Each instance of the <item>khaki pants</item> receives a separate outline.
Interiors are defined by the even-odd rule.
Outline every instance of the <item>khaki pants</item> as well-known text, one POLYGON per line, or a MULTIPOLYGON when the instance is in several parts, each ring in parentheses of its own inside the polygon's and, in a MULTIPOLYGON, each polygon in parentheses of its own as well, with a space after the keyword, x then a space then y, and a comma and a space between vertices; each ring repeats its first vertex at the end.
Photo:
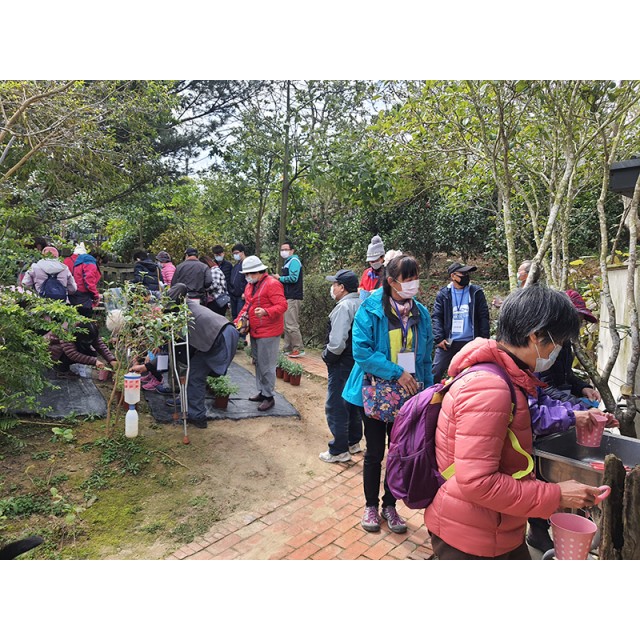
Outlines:
POLYGON ((303 350, 303 344, 299 326, 299 318, 300 308, 302 300, 287 299, 288 308, 284 315, 284 344, 283 351, 303 350))

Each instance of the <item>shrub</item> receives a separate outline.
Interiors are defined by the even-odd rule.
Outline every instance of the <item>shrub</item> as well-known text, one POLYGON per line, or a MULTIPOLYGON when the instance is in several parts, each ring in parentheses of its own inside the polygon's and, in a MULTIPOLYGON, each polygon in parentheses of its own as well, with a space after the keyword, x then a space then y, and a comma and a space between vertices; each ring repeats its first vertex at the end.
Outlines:
POLYGON ((335 304, 329 294, 330 283, 325 279, 325 275, 317 274, 306 274, 304 280, 304 298, 301 306, 300 321, 300 329, 305 345, 319 347, 324 346, 327 330, 328 316, 335 304))

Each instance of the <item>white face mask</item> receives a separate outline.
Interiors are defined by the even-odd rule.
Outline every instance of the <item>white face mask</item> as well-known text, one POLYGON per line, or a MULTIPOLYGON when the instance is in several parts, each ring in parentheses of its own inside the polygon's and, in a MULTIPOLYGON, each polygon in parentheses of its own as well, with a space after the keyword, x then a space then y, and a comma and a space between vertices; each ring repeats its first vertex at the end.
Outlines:
POLYGON ((538 349, 537 343, 535 343, 535 347, 538 354, 534 371, 538 373, 546 371, 552 367, 556 360, 562 348, 562 345, 556 345, 552 338, 549 334, 549 337, 554 345, 554 349, 552 351, 546 359, 540 357, 540 353, 538 349))
POLYGON ((240 254, 233 254, 233 256, 234 260, 239 261, 240 259, 240 254))
POLYGON ((419 290, 420 284, 419 280, 415 280, 411 281, 399 283, 397 283, 401 285, 401 290, 396 292, 401 298, 406 299, 410 299, 417 295, 419 290))
POLYGON ((215 259, 218 262, 222 262, 224 258, 224 256, 222 255, 217 255, 216 254, 215 259))
POLYGON ((333 300, 336 300, 336 294, 335 296, 333 285, 330 288, 330 295, 333 300))
POLYGON ((250 284, 254 284, 258 281, 258 277, 250 276, 251 275, 246 275, 245 277, 246 281, 250 284))
POLYGON ((371 268, 375 271, 376 271, 382 267, 383 265, 383 261, 376 261, 378 262, 374 262, 370 263, 371 268))
POLYGON ((288 251, 284 251, 284 250, 280 252, 281 257, 284 259, 288 258, 290 254, 290 252, 288 251))

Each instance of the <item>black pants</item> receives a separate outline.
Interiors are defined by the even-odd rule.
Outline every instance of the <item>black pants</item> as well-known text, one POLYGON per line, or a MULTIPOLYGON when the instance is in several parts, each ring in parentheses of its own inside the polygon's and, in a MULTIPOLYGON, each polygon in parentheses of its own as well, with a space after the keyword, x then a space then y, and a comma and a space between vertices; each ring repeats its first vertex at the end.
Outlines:
POLYGON ((531 560, 531 555, 525 542, 512 551, 492 558, 468 554, 448 544, 437 536, 430 532, 431 544, 435 555, 441 560, 531 560))
POLYGON ((454 341, 446 350, 436 347, 432 369, 434 383, 440 382, 442 378, 447 376, 447 371, 450 363, 454 355, 458 353, 468 342, 466 341, 454 341))
MULTIPOLYGON (((363 418, 366 447, 363 468, 363 482, 366 506, 378 507, 382 463, 393 423, 386 423, 367 417, 361 407, 361 414, 363 418)), ((390 491, 387 483, 385 472, 384 491, 382 499, 382 507, 396 506, 396 500, 390 491)))

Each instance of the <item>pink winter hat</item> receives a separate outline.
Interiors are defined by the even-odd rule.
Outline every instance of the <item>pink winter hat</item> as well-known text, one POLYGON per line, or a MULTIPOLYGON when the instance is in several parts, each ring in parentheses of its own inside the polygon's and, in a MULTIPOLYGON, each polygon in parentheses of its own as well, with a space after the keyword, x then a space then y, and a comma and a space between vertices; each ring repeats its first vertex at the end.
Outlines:
POLYGON ((52 246, 46 246, 42 251, 42 255, 50 254, 54 257, 58 259, 59 255, 58 249, 52 246))

